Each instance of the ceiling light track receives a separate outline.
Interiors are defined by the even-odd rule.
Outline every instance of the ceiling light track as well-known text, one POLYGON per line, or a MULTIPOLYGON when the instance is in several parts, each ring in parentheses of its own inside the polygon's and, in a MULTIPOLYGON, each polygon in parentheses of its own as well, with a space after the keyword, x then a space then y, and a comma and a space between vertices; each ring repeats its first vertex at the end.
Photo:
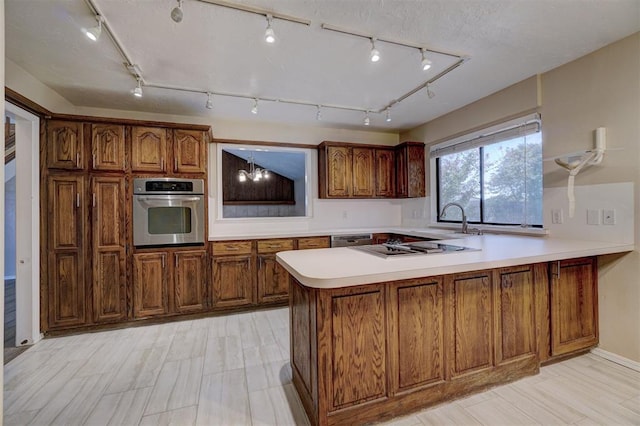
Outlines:
POLYGON ((222 7, 264 16, 266 19, 269 15, 271 18, 290 22, 303 25, 310 26, 311 22, 312 21, 304 19, 284 14, 277 13, 272 11, 256 7, 228 2, 229 1, 217 0, 194 0, 199 2, 222 7))

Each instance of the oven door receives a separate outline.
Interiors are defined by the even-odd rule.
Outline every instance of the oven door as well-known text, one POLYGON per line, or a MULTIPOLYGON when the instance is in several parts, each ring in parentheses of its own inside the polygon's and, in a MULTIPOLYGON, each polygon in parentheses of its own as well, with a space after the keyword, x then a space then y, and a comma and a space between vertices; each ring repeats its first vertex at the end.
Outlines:
POLYGON ((204 195, 157 195, 133 195, 133 238, 135 246, 166 245, 183 245, 204 243, 204 195))

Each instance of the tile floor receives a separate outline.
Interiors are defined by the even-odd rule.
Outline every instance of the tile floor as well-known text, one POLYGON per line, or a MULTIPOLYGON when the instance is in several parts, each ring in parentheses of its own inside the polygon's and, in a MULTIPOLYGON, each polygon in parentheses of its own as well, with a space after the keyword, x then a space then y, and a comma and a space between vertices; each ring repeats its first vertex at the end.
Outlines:
MULTIPOLYGON (((308 421, 292 384, 289 356, 288 309, 283 308, 156 325, 42 340, 5 366, 4 403, 4 425, 83 425, 307 425, 308 421)), ((543 368, 539 375, 391 421, 385 424, 406 426, 445 424, 449 425, 596 424, 640 424, 640 373, 591 355, 587 355, 543 368)))

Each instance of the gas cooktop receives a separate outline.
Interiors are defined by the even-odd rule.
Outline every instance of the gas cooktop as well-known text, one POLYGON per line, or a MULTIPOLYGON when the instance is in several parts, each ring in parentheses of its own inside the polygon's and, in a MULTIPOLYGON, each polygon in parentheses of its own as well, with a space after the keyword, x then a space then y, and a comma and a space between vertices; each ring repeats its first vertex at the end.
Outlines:
POLYGON ((446 254, 467 251, 477 251, 478 249, 461 246, 446 244, 430 241, 419 241, 421 242, 403 243, 386 243, 375 245, 352 246, 350 248, 385 258, 390 257, 413 255, 446 254))

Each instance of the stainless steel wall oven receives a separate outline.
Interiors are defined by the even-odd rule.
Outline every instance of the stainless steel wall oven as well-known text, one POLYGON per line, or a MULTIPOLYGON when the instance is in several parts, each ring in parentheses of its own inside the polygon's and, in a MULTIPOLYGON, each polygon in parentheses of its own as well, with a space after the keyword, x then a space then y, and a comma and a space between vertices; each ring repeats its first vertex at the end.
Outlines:
POLYGON ((133 182, 133 240, 135 246, 195 245, 204 243, 205 223, 204 205, 205 201, 204 190, 204 180, 198 179, 159 178, 136 178, 133 182))

